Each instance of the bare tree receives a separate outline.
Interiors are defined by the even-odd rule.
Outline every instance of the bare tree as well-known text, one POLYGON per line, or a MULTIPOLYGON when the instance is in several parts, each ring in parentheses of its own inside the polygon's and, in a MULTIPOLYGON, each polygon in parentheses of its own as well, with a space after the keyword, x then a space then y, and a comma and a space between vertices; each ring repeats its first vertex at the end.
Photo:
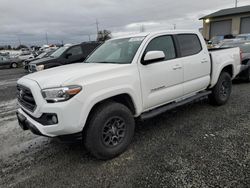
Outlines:
POLYGON ((103 42, 112 38, 111 31, 107 30, 101 30, 103 31, 98 31, 97 40, 97 41, 102 42, 103 42))

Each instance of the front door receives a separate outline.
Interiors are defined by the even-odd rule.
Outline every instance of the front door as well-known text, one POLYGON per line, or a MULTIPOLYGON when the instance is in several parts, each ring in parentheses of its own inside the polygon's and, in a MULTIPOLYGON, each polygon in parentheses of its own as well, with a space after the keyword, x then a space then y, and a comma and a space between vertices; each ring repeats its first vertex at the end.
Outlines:
POLYGON ((145 54, 150 51, 163 51, 165 55, 165 59, 161 61, 146 65, 138 64, 141 78, 141 83, 143 99, 143 103, 144 111, 175 100, 183 95, 183 65, 181 61, 175 57, 177 56, 172 36, 168 35, 164 36, 160 36, 153 39, 148 44, 144 53, 145 54))

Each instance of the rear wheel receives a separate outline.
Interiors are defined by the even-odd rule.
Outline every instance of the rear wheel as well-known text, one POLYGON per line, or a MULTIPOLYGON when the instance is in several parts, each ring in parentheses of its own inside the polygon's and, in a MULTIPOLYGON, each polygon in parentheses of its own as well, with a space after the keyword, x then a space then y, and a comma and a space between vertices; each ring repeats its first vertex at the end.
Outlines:
POLYGON ((17 68, 17 62, 16 64, 15 62, 11 64, 11 68, 17 68))
POLYGON ((113 102, 107 102, 100 105, 91 115, 89 123, 84 131, 84 141, 85 147, 89 150, 92 155, 99 159, 105 160, 113 158, 119 155, 124 152, 131 142, 134 133, 134 129, 135 125, 133 116, 130 110, 125 106, 119 103, 113 102))
POLYGON ((231 76, 226 72, 222 72, 219 78, 217 83, 213 89, 212 88, 212 93, 209 97, 211 103, 218 106, 224 105, 229 100, 231 93, 232 87, 232 83, 231 76))

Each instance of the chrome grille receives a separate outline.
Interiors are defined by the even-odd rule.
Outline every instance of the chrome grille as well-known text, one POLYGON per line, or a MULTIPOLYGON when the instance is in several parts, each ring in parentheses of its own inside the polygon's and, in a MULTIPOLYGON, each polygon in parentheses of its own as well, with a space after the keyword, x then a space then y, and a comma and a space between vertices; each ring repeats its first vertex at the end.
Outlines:
POLYGON ((21 85, 17 85, 17 97, 18 101, 22 106, 28 110, 32 111, 32 112, 34 111, 36 107, 36 103, 33 96, 31 91, 30 89, 26 87, 21 85))

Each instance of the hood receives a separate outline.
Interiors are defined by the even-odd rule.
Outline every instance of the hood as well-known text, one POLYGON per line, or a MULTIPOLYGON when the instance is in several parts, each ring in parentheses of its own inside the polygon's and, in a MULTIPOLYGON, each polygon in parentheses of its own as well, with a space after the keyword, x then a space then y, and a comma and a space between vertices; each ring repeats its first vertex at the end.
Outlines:
POLYGON ((30 63, 32 65, 37 65, 45 63, 43 64, 45 64, 49 62, 55 61, 56 59, 57 58, 48 57, 47 58, 43 58, 35 60, 30 63))
POLYGON ((108 71, 119 68, 122 68, 129 65, 127 64, 105 64, 97 63, 99 64, 91 63, 77 63, 75 64, 67 65, 58 67, 27 75, 23 78, 29 79, 35 81, 39 84, 42 89, 46 88, 63 86, 66 82, 70 80, 71 81, 81 78, 83 79, 89 76, 93 76, 103 72, 108 71))

